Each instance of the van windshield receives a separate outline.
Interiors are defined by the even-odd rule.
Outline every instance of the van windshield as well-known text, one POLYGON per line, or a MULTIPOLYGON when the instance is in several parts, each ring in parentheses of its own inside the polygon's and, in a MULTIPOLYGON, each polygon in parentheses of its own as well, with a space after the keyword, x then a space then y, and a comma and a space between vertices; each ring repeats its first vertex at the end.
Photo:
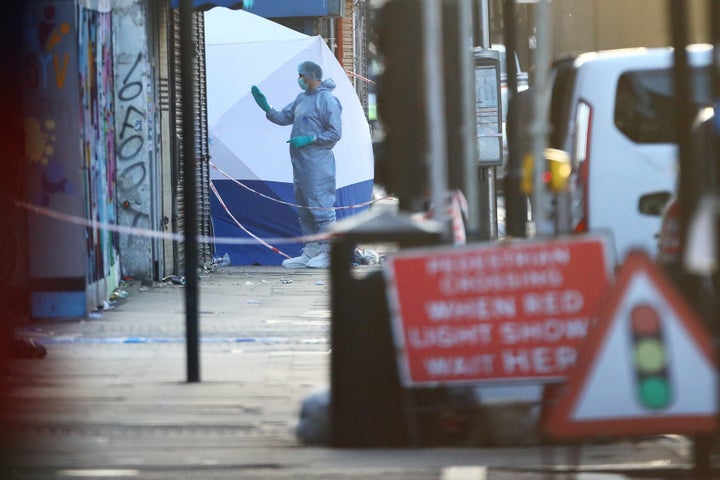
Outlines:
MULTIPOLYGON (((677 108, 675 104, 672 69, 631 71, 619 76, 615 102, 614 123, 625 136, 637 143, 674 143, 676 138, 676 130, 677 108)), ((693 102, 698 112, 703 107, 712 104, 710 68, 692 68, 692 82, 693 102)))

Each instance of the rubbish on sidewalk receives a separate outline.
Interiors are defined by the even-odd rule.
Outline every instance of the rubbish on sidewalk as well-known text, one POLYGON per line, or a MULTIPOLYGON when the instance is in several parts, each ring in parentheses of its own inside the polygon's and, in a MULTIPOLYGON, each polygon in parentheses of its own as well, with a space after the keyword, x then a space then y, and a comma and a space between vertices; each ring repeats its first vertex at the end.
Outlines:
POLYGON ((207 273, 216 271, 219 268, 218 261, 217 257, 214 257, 212 260, 204 262, 202 266, 202 269, 207 273))
POLYGON ((171 275, 167 276, 162 279, 165 282, 169 282, 176 285, 185 285, 185 276, 171 275))
POLYGON ((372 250, 368 249, 364 249, 356 248, 353 254, 353 265, 376 265, 380 264, 380 257, 378 253, 372 250))
MULTIPOLYGON (((416 424, 420 436, 419 441, 424 446, 458 446, 481 445, 485 439, 481 437, 476 417, 477 406, 473 392, 463 388, 458 389, 442 389, 418 391, 414 395, 418 407, 416 424)), ((330 423, 331 393, 329 388, 309 394, 302 402, 299 421, 295 430, 296 438, 305 445, 330 445, 330 423)), ((516 431, 526 432, 523 428, 516 431)))
POLYGON ((220 267, 228 266, 232 265, 230 257, 228 253, 226 253, 221 257, 217 256, 213 256, 211 260, 204 263, 202 268, 207 272, 216 271, 220 267))
POLYGON ((231 261, 230 257, 228 253, 225 253, 221 259, 220 258, 219 265, 222 266, 229 266, 231 265, 231 261))
POLYGON ((127 291, 120 289, 116 289, 110 296, 110 300, 114 301, 127 298, 129 295, 127 291))
POLYGON ((12 347, 12 357, 18 359, 32 359, 43 358, 47 355, 47 351, 45 347, 34 340, 29 338, 19 337, 13 338, 12 347))
POLYGON ((300 413, 300 418, 295 431, 297 439, 304 444, 309 445, 325 445, 329 444, 330 438, 330 389, 327 388, 308 395, 303 401, 300 413))

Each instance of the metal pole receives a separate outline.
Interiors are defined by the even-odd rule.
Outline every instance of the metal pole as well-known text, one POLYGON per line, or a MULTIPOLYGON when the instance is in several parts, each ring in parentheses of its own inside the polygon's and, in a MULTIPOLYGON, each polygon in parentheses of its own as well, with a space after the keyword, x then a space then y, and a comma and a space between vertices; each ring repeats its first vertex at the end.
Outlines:
MULTIPOLYGON (((720 55, 720 0, 708 0, 710 12, 710 22, 711 42, 713 46, 713 65, 711 78, 713 97, 716 107, 717 113, 717 105, 720 104, 720 58, 717 56, 720 55)), ((719 345, 720 337, 720 326, 718 323, 718 311, 717 307, 713 305, 707 309, 703 309, 706 316, 705 321, 709 328, 715 345, 719 345)), ((720 134, 717 129, 714 129, 714 157, 709 161, 717 163, 720 156, 720 134)), ((720 350, 716 346, 715 351, 716 372, 720 364, 720 350)), ((720 423, 720 404, 716 406, 718 419, 715 421, 720 423)), ((718 400, 720 403, 720 392, 718 392, 718 400)), ((720 382, 718 382, 718 388, 720 388, 720 382)), ((717 431, 714 436, 717 437, 717 431)))
POLYGON ((481 0, 480 9, 481 40, 480 46, 484 48, 490 48, 490 21, 489 4, 489 0, 481 0))
POLYGON ((536 226, 537 236, 549 236, 554 233, 552 220, 549 215, 551 198, 545 188, 542 180, 545 164, 544 154, 546 143, 548 110, 550 97, 549 83, 550 45, 551 18, 549 12, 549 0, 539 0, 537 7, 536 27, 537 31, 537 47, 535 51, 535 64, 536 72, 534 86, 535 92, 533 109, 532 148, 534 162, 533 193, 533 211, 532 216, 536 226))
MULTIPOLYGON (((471 239, 479 234, 479 195, 477 182, 478 174, 476 128, 474 101, 463 101, 462 120, 464 151, 465 193, 468 204, 468 231, 471 239)), ((460 66, 462 98, 475 99, 474 82, 474 59, 472 49, 473 21, 472 0, 459 0, 458 13, 458 28, 460 51, 460 66)))
POLYGON ((446 127, 444 107, 445 102, 444 91, 442 53, 441 11, 440 3, 436 0, 424 0, 422 16, 424 34, 423 39, 425 101, 429 143, 428 149, 429 171, 433 210, 433 219, 447 225, 448 215, 447 209, 448 201, 447 189, 446 134, 446 127))
POLYGON ((195 61, 194 35, 191 0, 182 0, 180 4, 180 37, 182 97, 183 145, 183 187, 185 194, 184 230, 185 248, 185 290, 187 377, 188 382, 200 382, 199 353, 198 300, 198 277, 197 273, 198 257, 197 208, 195 171, 196 171, 194 117, 194 93, 193 76, 195 61))
MULTIPOLYGON (((505 172, 503 184, 506 230, 507 236, 523 238, 527 236, 527 197, 520 187, 522 180, 522 157, 526 152, 526 133, 518 127, 519 119, 524 113, 524 105, 519 105, 520 99, 517 94, 517 66, 515 60, 509 60, 507 64, 507 105, 508 111, 504 113, 506 117, 506 133, 508 145, 508 156, 505 160, 505 172)), ((503 9, 504 39, 506 50, 506 58, 514 59, 516 55, 516 34, 515 7, 514 0, 503 0, 503 9)))
MULTIPOLYGON (((674 62, 673 77, 676 97, 677 125, 676 139, 678 146, 679 163, 680 167, 679 174, 678 193, 681 212, 680 219, 681 257, 685 254, 684 249, 687 242, 687 224, 696 207, 700 192, 695 183, 699 173, 691 153, 691 133, 695 112, 693 107, 689 65, 687 56, 688 32, 687 26, 688 14, 686 2, 681 0, 668 0, 667 4, 673 49, 674 62)), ((706 436, 695 436, 693 440, 692 453, 695 479, 711 479, 711 465, 710 454, 712 439, 706 436)), ((693 288, 694 278, 688 272, 684 272, 684 295, 691 305, 698 305, 701 301, 697 296, 697 290, 693 288)))
MULTIPOLYGON (((479 176, 478 180, 479 188, 479 201, 482 202, 479 208, 480 238, 486 240, 490 240, 497 237, 497 209, 495 179, 496 177, 495 167, 483 167, 479 169, 479 176)), ((490 19, 489 0, 481 0, 479 22, 481 26, 481 42, 479 46, 483 48, 490 48, 490 19)))
POLYGON ((506 50, 506 58, 508 97, 508 105, 512 100, 513 96, 517 93, 517 66, 514 60, 516 55, 516 28, 514 0, 503 0, 503 7, 504 42, 506 50))

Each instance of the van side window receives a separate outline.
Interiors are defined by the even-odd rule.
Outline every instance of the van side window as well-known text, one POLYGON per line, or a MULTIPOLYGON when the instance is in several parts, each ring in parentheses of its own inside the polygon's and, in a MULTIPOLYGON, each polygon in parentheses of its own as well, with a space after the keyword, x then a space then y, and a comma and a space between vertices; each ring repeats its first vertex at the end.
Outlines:
MULTIPOLYGON (((618 129, 631 140, 637 143, 671 143, 675 141, 677 119, 672 72, 668 69, 631 71, 620 76, 617 87, 615 103, 614 122, 618 129)), ((697 68, 692 70, 694 103, 698 111, 712 101, 709 89, 709 68, 697 68)))

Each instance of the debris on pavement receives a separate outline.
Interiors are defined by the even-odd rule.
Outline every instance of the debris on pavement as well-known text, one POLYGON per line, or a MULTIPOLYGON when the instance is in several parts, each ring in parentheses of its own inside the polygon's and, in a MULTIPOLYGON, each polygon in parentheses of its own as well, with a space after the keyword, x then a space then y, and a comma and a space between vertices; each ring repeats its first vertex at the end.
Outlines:
POLYGON ((15 337, 12 342, 12 357, 18 359, 34 359, 43 358, 47 355, 47 351, 45 347, 33 339, 22 337, 15 337))
POLYGON ((168 282, 177 285, 185 285, 185 277, 180 275, 171 275, 169 276, 163 277, 162 281, 164 282, 168 282))
POLYGON ((325 388, 309 395, 303 400, 301 408, 299 421, 295 431, 297 439, 302 443, 308 445, 325 445, 329 444, 330 438, 330 388, 325 388))
POLYGON ((115 301, 121 299, 126 299, 129 295, 127 291, 120 289, 116 289, 110 296, 110 300, 115 301))
POLYGON ((356 248, 353 254, 353 265, 376 265, 380 264, 380 255, 376 252, 370 249, 366 249, 356 248))

